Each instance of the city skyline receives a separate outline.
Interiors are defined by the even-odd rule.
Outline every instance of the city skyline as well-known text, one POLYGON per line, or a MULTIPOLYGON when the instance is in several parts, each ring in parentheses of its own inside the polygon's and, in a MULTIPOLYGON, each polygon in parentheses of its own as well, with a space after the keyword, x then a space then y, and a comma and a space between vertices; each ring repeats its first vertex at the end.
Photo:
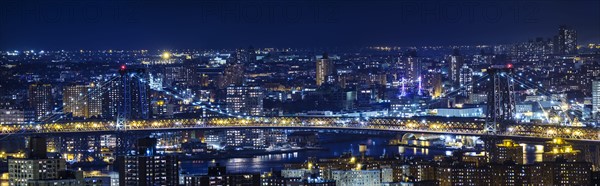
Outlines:
POLYGON ((276 1, 270 0, 200 0, 150 1, 134 0, 77 1, 69 0, 7 0, 0 2, 0 186, 62 185, 67 186, 134 186, 149 185, 172 186, 411 186, 494 185, 561 186, 600 185, 600 23, 600 1, 530 0, 487 1, 459 0, 446 1, 430 0, 373 1, 307 0, 276 1))

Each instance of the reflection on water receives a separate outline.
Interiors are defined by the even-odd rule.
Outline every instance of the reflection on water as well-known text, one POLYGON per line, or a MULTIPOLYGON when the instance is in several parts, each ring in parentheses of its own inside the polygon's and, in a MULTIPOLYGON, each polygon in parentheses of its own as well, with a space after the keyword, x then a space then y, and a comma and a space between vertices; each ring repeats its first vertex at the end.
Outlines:
POLYGON ((359 149, 359 145, 363 144, 367 145, 366 155, 375 157, 399 155, 407 157, 417 157, 432 158, 436 155, 443 155, 448 152, 444 150, 437 150, 425 148, 398 146, 391 146, 387 145, 390 139, 382 137, 371 137, 371 138, 356 140, 350 140, 342 142, 326 143, 321 145, 328 150, 313 151, 315 150, 290 153, 273 154, 257 156, 252 158, 242 158, 220 159, 209 161, 190 160, 181 162, 181 167, 184 172, 195 174, 196 173, 206 173, 209 166, 218 163, 227 167, 227 170, 231 172, 264 172, 272 170, 281 170, 285 163, 300 163, 306 161, 309 157, 326 158, 331 158, 338 157, 344 153, 352 151, 354 155, 358 155, 359 149))
MULTIPOLYGON (((242 158, 220 159, 209 161, 183 161, 181 165, 183 171, 192 174, 198 173, 202 174, 207 172, 207 167, 218 163, 227 167, 228 171, 233 172, 264 172, 274 170, 282 170, 285 163, 300 163, 306 161, 309 157, 326 158, 333 158, 338 157, 344 153, 351 152, 355 155, 358 155, 360 144, 365 144, 368 148, 366 155, 375 157, 399 155, 406 157, 421 157, 427 159, 433 159, 433 157, 439 155, 451 156, 456 152, 453 150, 434 148, 428 148, 404 146, 391 146, 387 145, 391 138, 381 137, 369 137, 371 138, 349 140, 322 144, 322 146, 329 150, 313 151, 304 151, 289 153, 274 154, 257 156, 252 158, 242 158)), ((543 161, 544 145, 522 143, 518 145, 523 147, 524 156, 523 161, 527 164, 543 161)))
POLYGON ((522 144, 518 144, 523 147, 523 154, 524 158, 523 159, 525 164, 530 164, 536 162, 541 162, 543 161, 544 145, 532 144, 520 143, 522 144))

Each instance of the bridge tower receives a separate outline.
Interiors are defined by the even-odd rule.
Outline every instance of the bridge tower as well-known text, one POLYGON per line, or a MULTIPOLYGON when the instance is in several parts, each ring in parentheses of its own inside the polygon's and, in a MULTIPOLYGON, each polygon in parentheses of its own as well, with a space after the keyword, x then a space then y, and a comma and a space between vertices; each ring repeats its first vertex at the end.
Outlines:
POLYGON ((494 65, 487 70, 490 80, 488 85, 487 96, 488 101, 487 104, 486 124, 485 129, 490 134, 497 134, 499 130, 503 130, 505 122, 513 122, 516 105, 516 99, 514 91, 514 81, 512 78, 514 71, 512 64, 507 65, 494 65))
POLYGON ((142 68, 138 68, 132 69, 122 65, 119 70, 120 75, 120 80, 122 83, 121 87, 122 91, 122 102, 118 110, 117 119, 116 130, 127 130, 128 126, 128 120, 133 119, 148 119, 150 114, 149 107, 149 96, 148 92, 149 86, 146 75, 146 70, 142 68))
POLYGON ((121 74, 120 80, 122 83, 122 102, 121 106, 118 110, 117 120, 116 127, 117 130, 125 130, 128 128, 128 124, 127 119, 131 118, 131 93, 129 81, 130 78, 127 72, 127 67, 124 65, 122 65, 119 70, 120 76, 121 74))

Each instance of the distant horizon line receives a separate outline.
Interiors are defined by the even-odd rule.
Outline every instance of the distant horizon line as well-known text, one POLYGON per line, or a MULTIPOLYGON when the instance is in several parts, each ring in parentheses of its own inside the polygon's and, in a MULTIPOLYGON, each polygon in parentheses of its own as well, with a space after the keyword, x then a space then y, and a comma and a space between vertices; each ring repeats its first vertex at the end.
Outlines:
MULTIPOLYGON (((62 51, 77 52, 84 51, 82 52, 99 51, 162 51, 160 52, 168 51, 191 50, 201 51, 202 50, 231 50, 246 49, 251 48, 259 50, 272 49, 301 49, 305 50, 316 49, 333 49, 337 48, 341 49, 360 48, 375 48, 379 47, 384 48, 390 48, 393 50, 398 50, 416 48, 449 47, 447 48, 455 47, 453 48, 469 47, 484 48, 497 46, 510 45, 529 42, 530 41, 525 41, 521 42, 518 42, 506 44, 481 44, 465 45, 467 44, 459 45, 432 45, 410 46, 391 45, 349 46, 306 47, 253 47, 252 45, 247 47, 226 47, 204 48, 179 48, 147 49, 117 49, 113 48, 101 49, 41 49, 34 48, 24 49, 0 49, 0 52, 12 52, 16 51, 21 52, 26 52, 30 51, 39 52, 43 51, 46 52, 55 52, 62 51)), ((598 43, 594 43, 578 44, 577 47, 586 47, 590 45, 600 46, 600 40, 598 43)))

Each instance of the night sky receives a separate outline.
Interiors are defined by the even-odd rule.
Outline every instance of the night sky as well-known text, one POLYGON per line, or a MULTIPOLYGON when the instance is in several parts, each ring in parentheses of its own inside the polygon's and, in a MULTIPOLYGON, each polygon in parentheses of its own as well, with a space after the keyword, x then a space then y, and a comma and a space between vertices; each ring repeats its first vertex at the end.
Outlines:
POLYGON ((24 49, 45 50, 62 49, 68 50, 91 49, 161 49, 212 48, 266 47, 340 47, 385 45, 408 46, 468 44, 498 44, 529 40, 539 36, 548 37, 557 34, 559 25, 568 25, 578 30, 579 44, 600 43, 600 1, 594 0, 484 0, 480 1, 470 0, 439 1, 429 0, 400 1, 382 0, 377 1, 335 0, 313 1, 290 0, 280 1, 269 0, 265 1, 213 1, 177 0, 171 1, 145 0, 104 0, 100 1, 82 0, 60 0, 54 1, 32 0, 0 0, 0 50, 24 49))

